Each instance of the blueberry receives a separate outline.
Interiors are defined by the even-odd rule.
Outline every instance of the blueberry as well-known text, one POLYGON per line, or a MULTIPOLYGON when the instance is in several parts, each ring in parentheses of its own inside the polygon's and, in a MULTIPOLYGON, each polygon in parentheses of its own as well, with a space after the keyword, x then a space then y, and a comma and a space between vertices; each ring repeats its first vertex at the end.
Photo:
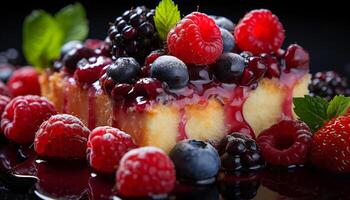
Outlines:
POLYGON ((221 34, 223 42, 223 52, 231 52, 233 49, 235 45, 235 43, 233 35, 228 31, 226 29, 220 28, 221 32, 221 34))
POLYGON ((174 163, 177 175, 181 179, 189 181, 200 182, 204 183, 207 180, 214 180, 213 178, 216 176, 220 168, 220 158, 215 148, 208 143, 200 141, 194 140, 185 140, 178 143, 171 151, 169 155, 174 163))
POLYGON ((240 79, 242 75, 243 71, 245 67, 245 59, 241 56, 237 54, 233 53, 223 53, 218 59, 211 67, 213 68, 214 72, 215 75, 218 80, 224 83, 237 83, 240 79))
POLYGON ((223 28, 229 31, 233 31, 235 27, 235 25, 232 21, 227 18, 222 16, 217 16, 213 15, 210 17, 212 17, 217 25, 221 28, 223 28))
POLYGON ((119 57, 115 62, 111 64, 107 70, 107 76, 112 78, 116 83, 133 83, 136 79, 139 72, 141 68, 139 64, 134 58, 130 57, 119 57))
POLYGON ((63 57, 65 55, 70 51, 74 49, 82 47, 83 45, 80 41, 76 40, 72 40, 74 41, 70 41, 64 44, 62 47, 60 53, 61 51, 61 56, 63 57))
POLYGON ((170 89, 178 89, 182 88, 186 86, 189 80, 189 75, 187 67, 182 61, 177 58, 173 56, 169 56, 166 55, 158 57, 152 64, 151 67, 151 77, 167 83, 170 89))

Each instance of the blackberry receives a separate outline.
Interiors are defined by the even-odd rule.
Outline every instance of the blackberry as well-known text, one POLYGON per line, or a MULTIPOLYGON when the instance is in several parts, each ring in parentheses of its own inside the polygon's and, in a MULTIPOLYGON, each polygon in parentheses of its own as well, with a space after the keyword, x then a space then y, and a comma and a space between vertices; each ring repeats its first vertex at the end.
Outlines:
POLYGON ((313 75, 311 83, 309 85, 310 94, 315 96, 319 96, 324 98, 327 100, 331 100, 334 96, 339 95, 341 95, 350 96, 350 90, 348 86, 348 82, 346 78, 341 76, 335 72, 333 71, 326 71, 324 72, 317 72, 317 73, 313 75))
POLYGON ((260 150, 254 140, 249 138, 246 136, 239 133, 232 133, 221 140, 217 148, 220 156, 222 168, 228 171, 246 171, 258 169, 265 165, 260 154, 260 150))
POLYGON ((134 57, 139 63, 143 63, 147 55, 152 51, 158 49, 162 46, 162 42, 157 32, 154 24, 153 17, 155 13, 155 9, 149 9, 143 6, 141 6, 136 8, 125 11, 121 16, 116 18, 115 22, 110 26, 109 31, 109 38, 112 43, 112 56, 116 58, 124 56, 134 57))

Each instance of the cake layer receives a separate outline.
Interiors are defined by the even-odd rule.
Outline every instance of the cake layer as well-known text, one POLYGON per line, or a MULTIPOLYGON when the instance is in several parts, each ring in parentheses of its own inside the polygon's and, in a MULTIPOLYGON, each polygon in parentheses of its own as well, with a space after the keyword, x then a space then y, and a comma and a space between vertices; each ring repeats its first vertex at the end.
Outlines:
POLYGON ((225 135, 233 131, 238 131, 249 134, 252 130, 257 135, 264 129, 269 127, 278 121, 285 118, 295 118, 294 114, 292 110, 292 97, 301 96, 308 93, 307 87, 310 78, 309 74, 303 74, 298 76, 285 74, 279 79, 264 79, 260 81, 258 87, 253 90, 243 87, 229 87, 225 89, 225 95, 221 96, 209 95, 203 94, 200 101, 184 101, 180 103, 173 101, 165 103, 153 102, 145 110, 139 111, 132 108, 126 109, 120 109, 114 106, 113 100, 100 89, 98 82, 91 86, 81 86, 75 82, 73 78, 64 76, 62 73, 55 73, 51 74, 43 73, 40 79, 42 87, 42 95, 45 96, 55 104, 58 112, 71 114, 77 116, 91 129, 97 126, 107 125, 116 127, 132 135, 136 143, 141 146, 146 146, 150 145, 159 147, 168 152, 178 141, 188 138, 202 140, 219 140, 225 135))

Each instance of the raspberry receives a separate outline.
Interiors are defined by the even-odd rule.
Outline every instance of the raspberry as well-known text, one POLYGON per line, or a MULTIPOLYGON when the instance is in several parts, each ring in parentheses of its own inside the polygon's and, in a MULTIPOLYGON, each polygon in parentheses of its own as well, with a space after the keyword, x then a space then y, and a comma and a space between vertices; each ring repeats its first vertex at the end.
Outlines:
POLYGON ((85 158, 86 154, 86 146, 88 138, 90 131, 79 119, 74 116, 66 114, 58 114, 52 116, 46 121, 42 123, 40 127, 35 136, 34 144, 34 148, 36 152, 39 156, 47 157, 66 158, 85 158))
POLYGON ((57 114, 53 104, 45 98, 37 96, 28 95, 26 96, 19 96, 11 100, 6 107, 1 120, 1 128, 4 133, 5 137, 15 142, 20 143, 28 143, 33 142, 35 134, 42 122, 46 120, 52 115, 57 114))
POLYGON ((350 115, 337 117, 331 120, 325 124, 314 134, 311 145, 310 158, 312 163, 318 167, 329 170, 333 172, 344 173, 350 173, 350 153, 349 149, 350 143, 350 130, 349 126, 350 122, 350 115))
POLYGON ((277 16, 274 15, 271 11, 264 9, 254 10, 246 14, 243 18, 234 29, 234 35, 237 43, 239 47, 242 51, 247 51, 251 52, 256 55, 262 53, 273 53, 278 51, 282 45, 284 41, 285 37, 285 32, 283 26, 280 22, 277 16))
POLYGON ((0 95, 6 96, 10 96, 10 93, 8 88, 1 80, 0 83, 0 95))
POLYGON ((177 57, 183 61, 188 64, 209 64, 214 63, 216 59, 220 56, 223 50, 223 43, 220 30, 213 19, 205 14, 197 12, 193 12, 181 20, 168 34, 167 39, 168 49, 171 54, 177 57))
POLYGON ((87 146, 87 150, 88 154, 87 154, 90 165, 97 171, 105 173, 111 173, 116 171, 119 165, 119 162, 123 155, 130 150, 136 147, 131 137, 131 136, 120 130, 112 127, 105 126, 103 127, 98 127, 93 130, 89 136, 87 146))
POLYGON ((268 164, 282 166, 287 166, 302 165, 306 163, 308 153, 311 142, 311 132, 307 125, 304 122, 291 120, 283 120, 278 123, 263 131, 258 137, 257 142, 261 149, 263 157, 268 164))
POLYGON ((118 193, 123 196, 128 197, 140 197, 164 194, 172 191, 175 185, 176 178, 174 166, 172 162, 168 156, 161 150, 157 148, 153 147, 143 147, 132 150, 125 154, 120 162, 120 166, 117 171, 116 178, 116 184, 118 193))
POLYGON ((20 69, 19 69, 14 72, 12 76, 9 80, 7 84, 8 87, 12 96, 14 97, 22 95, 39 95, 41 94, 39 80, 39 75, 36 70, 32 67, 24 67, 20 69))
POLYGON ((88 59, 89 60, 84 59, 78 62, 76 72, 75 70, 74 76, 77 81, 81 84, 91 84, 98 80, 100 76, 101 72, 104 67, 112 62, 110 58, 99 56, 100 57, 95 57, 88 59))

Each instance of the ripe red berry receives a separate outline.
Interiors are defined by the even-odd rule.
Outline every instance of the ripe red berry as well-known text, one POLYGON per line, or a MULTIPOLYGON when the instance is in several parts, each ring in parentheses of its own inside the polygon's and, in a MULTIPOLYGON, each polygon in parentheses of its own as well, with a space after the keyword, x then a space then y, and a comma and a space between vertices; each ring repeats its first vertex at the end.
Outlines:
POLYGON ((308 52, 300 46, 296 44, 291 44, 287 49, 285 54, 285 58, 286 66, 289 68, 308 68, 310 59, 308 52))
POLYGON ((246 14, 240 21, 237 25, 234 30, 234 34, 236 42, 242 51, 247 51, 251 52, 256 55, 262 53, 270 53, 277 52, 283 44, 285 37, 285 32, 283 26, 280 22, 277 16, 274 15, 271 11, 264 9, 254 10, 246 14))
POLYGON ((36 153, 40 156, 46 157, 67 158, 86 158, 86 146, 88 138, 90 131, 77 117, 71 115, 65 114, 58 114, 52 116, 46 121, 42 123, 40 127, 35 136, 34 147, 36 153))
POLYGON ((111 63, 112 61, 110 58, 102 56, 98 56, 100 57, 95 58, 97 57, 89 58, 88 60, 84 59, 78 62, 77 67, 74 74, 75 79, 81 84, 91 84, 98 80, 101 76, 101 72, 105 66, 111 63))
POLYGON ((32 67, 24 67, 15 71, 9 80, 7 84, 8 87, 12 96, 14 97, 22 95, 40 95, 41 94, 39 80, 39 75, 37 71, 32 67))
POLYGON ((137 147, 136 146, 131 137, 131 136, 120 130, 112 127, 105 126, 103 127, 98 127, 93 130, 89 136, 87 147, 87 156, 91 167, 100 172, 105 173, 111 173, 115 172, 118 168, 119 162, 124 154, 130 150, 137 147))
POLYGON ((307 125, 304 122, 292 120, 282 120, 282 121, 261 132, 257 139, 257 142, 261 149, 262 155, 265 160, 268 164, 281 166, 285 166, 302 165, 306 163, 310 147, 311 141, 311 132, 307 125))
POLYGON ((214 63, 216 59, 220 56, 223 50, 223 42, 221 36, 221 32, 219 28, 215 23, 213 19, 205 14, 197 12, 193 12, 182 19, 168 34, 167 39, 168 49, 171 54, 188 64, 209 64, 214 63))
POLYGON ((350 126, 349 128, 350 120, 350 116, 346 115, 335 118, 331 120, 322 126, 314 135, 312 139, 310 157, 312 163, 316 166, 333 172, 342 173, 350 173, 350 126))
POLYGON ((1 120, 1 128, 6 138, 18 143, 29 143, 34 141, 35 132, 37 131, 42 122, 46 120, 52 115, 57 114, 53 104, 45 98, 37 96, 28 95, 26 96, 19 96, 11 100, 6 107, 1 120))
POLYGON ((168 193, 174 189, 176 178, 174 166, 172 162, 168 156, 161 150, 157 148, 153 147, 143 147, 141 148, 134 149, 125 154, 120 162, 120 165, 116 175, 116 183, 118 194, 124 197, 143 197, 147 196, 164 194, 168 193))

